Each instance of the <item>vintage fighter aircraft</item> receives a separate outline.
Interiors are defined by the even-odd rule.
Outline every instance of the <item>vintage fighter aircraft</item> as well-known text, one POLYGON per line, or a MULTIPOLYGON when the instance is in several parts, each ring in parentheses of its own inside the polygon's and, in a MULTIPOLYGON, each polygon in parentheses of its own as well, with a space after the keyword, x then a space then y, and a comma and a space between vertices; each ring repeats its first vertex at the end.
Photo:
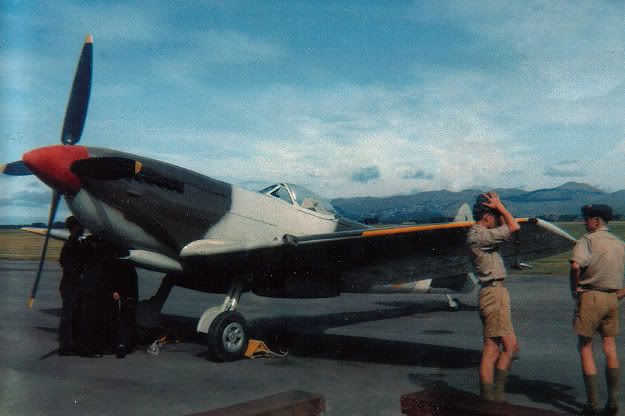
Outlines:
MULTIPOLYGON (((22 160, 0 166, 0 170, 9 175, 33 174, 53 189, 53 195, 45 241, 38 272, 30 299, 31 306, 36 294, 49 237, 65 238, 62 231, 51 230, 60 198, 64 196, 69 209, 89 230, 125 250, 126 258, 138 267, 167 273, 153 304, 158 313, 173 284, 201 291, 227 294, 222 306, 208 308, 198 321, 197 331, 207 334, 209 356, 217 360, 233 360, 241 357, 247 345, 245 320, 236 310, 241 294, 248 290, 260 296, 298 298, 333 297, 345 292, 416 292, 447 293, 471 287, 469 275, 471 268, 464 245, 466 231, 473 221, 381 228, 373 228, 339 216, 328 202, 303 187, 280 182, 255 193, 174 165, 115 150, 77 145, 82 133, 89 101, 92 66, 92 38, 88 36, 83 47, 69 100, 61 138, 62 144, 35 149, 24 154, 22 160)), ((518 219, 521 229, 510 244, 503 247, 502 254, 509 265, 518 266, 522 262, 559 253, 571 248, 575 240, 557 227, 539 219, 518 219)))

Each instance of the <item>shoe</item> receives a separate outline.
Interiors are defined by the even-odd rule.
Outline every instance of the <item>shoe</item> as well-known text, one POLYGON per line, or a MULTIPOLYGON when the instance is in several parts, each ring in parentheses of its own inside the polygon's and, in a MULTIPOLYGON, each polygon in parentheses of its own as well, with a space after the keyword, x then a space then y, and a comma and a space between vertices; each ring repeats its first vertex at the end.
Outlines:
POLYGON ((125 346, 126 345, 120 344, 116 349, 116 354, 117 358, 124 358, 128 351, 127 350, 125 346))
POLYGON ((94 352, 85 352, 80 354, 81 357, 90 358, 99 358, 103 357, 103 355, 102 353, 94 352))
POLYGON ((78 355, 76 352, 71 349, 67 348, 63 348, 58 350, 58 355, 61 356, 73 356, 78 355))
POLYGON ((614 416, 618 415, 618 406, 614 405, 606 405, 604 409, 604 410, 603 414, 607 416, 614 416))
POLYGON ((587 404, 583 406, 580 412, 580 415, 587 416, 594 416, 599 415, 599 410, 595 408, 588 404, 587 404))

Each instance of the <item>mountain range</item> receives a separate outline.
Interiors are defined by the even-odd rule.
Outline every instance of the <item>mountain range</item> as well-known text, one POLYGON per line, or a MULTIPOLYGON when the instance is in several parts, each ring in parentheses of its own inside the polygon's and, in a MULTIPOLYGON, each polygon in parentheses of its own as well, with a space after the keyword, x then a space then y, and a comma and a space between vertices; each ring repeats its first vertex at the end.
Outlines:
MULTIPOLYGON (((475 189, 469 189, 457 192, 445 190, 423 192, 412 195, 405 195, 385 197, 360 197, 335 199, 330 201, 340 214, 355 220, 369 222, 392 223, 415 222, 415 223, 448 221, 454 217, 462 204, 467 203, 472 206, 478 194, 487 191, 475 189)), ((495 189, 505 204, 516 217, 537 217, 553 221, 573 220, 580 217, 580 207, 586 204, 607 204, 612 207, 616 218, 620 218, 625 212, 625 190, 608 193, 585 183, 569 182, 555 188, 530 191, 512 188, 495 189)))

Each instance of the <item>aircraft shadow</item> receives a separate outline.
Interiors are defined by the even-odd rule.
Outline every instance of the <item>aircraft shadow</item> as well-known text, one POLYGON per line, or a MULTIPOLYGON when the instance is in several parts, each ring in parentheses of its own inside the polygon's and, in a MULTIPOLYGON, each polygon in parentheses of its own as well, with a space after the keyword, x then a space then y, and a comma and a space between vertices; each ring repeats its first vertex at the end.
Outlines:
POLYGON ((60 308, 43 308, 38 310, 48 315, 56 317, 60 317, 62 312, 62 309, 60 308))
POLYGON ((556 383, 547 382, 542 380, 531 380, 523 379, 516 375, 510 375, 508 379, 507 392, 514 394, 522 394, 529 398, 532 402, 548 404, 562 411, 573 414, 577 414, 584 404, 577 401, 574 389, 572 386, 556 383))
MULTIPOLYGON (((573 387, 568 385, 540 380, 530 380, 524 379, 516 375, 509 375, 508 382, 506 388, 507 394, 520 394, 526 396, 532 403, 549 405, 559 410, 568 414, 578 414, 583 404, 577 401, 573 387)), ((458 390, 450 386, 446 381, 442 380, 443 374, 409 374, 409 378, 411 382, 426 389, 433 389, 453 392, 458 390)), ((506 399, 511 400, 510 395, 506 399)))
POLYGON ((43 332, 51 333, 57 335, 58 335, 58 328, 46 327, 42 327, 38 326, 34 328, 37 329, 43 332))
MULTIPOLYGON (((345 361, 355 361, 443 368, 465 368, 478 366, 482 351, 461 348, 411 342, 388 340, 376 338, 325 333, 327 329, 364 322, 389 319, 416 314, 421 314, 447 310, 446 306, 418 303, 407 303, 399 308, 356 312, 336 313, 313 316, 292 315, 252 319, 248 321, 249 337, 262 340, 274 351, 288 351, 291 355, 335 359, 345 361)), ((196 319, 174 315, 162 315, 162 322, 165 327, 172 328, 174 336, 191 342, 204 343, 204 335, 195 331, 196 319)))
MULTIPOLYGON (((449 306, 440 306, 445 302, 437 302, 435 306, 428 307, 430 312, 443 311, 455 312, 458 311, 478 311, 479 307, 477 305, 463 304, 460 300, 456 299, 456 303, 458 304, 458 308, 454 310, 450 310, 449 306)), ((410 302, 404 302, 396 301, 394 302, 377 302, 376 304, 383 306, 399 308, 411 306, 415 304, 410 302)))

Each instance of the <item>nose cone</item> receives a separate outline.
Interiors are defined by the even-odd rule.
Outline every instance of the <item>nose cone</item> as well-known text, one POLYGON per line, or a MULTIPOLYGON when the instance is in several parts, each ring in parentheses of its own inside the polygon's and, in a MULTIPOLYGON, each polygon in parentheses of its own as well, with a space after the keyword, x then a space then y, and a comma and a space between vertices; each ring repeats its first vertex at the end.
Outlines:
POLYGON ((88 158, 89 156, 87 148, 83 146, 56 145, 35 149, 24 154, 22 159, 29 169, 42 181, 52 188, 62 193, 76 193, 80 188, 80 178, 72 173, 70 169, 71 164, 77 160, 88 158))

